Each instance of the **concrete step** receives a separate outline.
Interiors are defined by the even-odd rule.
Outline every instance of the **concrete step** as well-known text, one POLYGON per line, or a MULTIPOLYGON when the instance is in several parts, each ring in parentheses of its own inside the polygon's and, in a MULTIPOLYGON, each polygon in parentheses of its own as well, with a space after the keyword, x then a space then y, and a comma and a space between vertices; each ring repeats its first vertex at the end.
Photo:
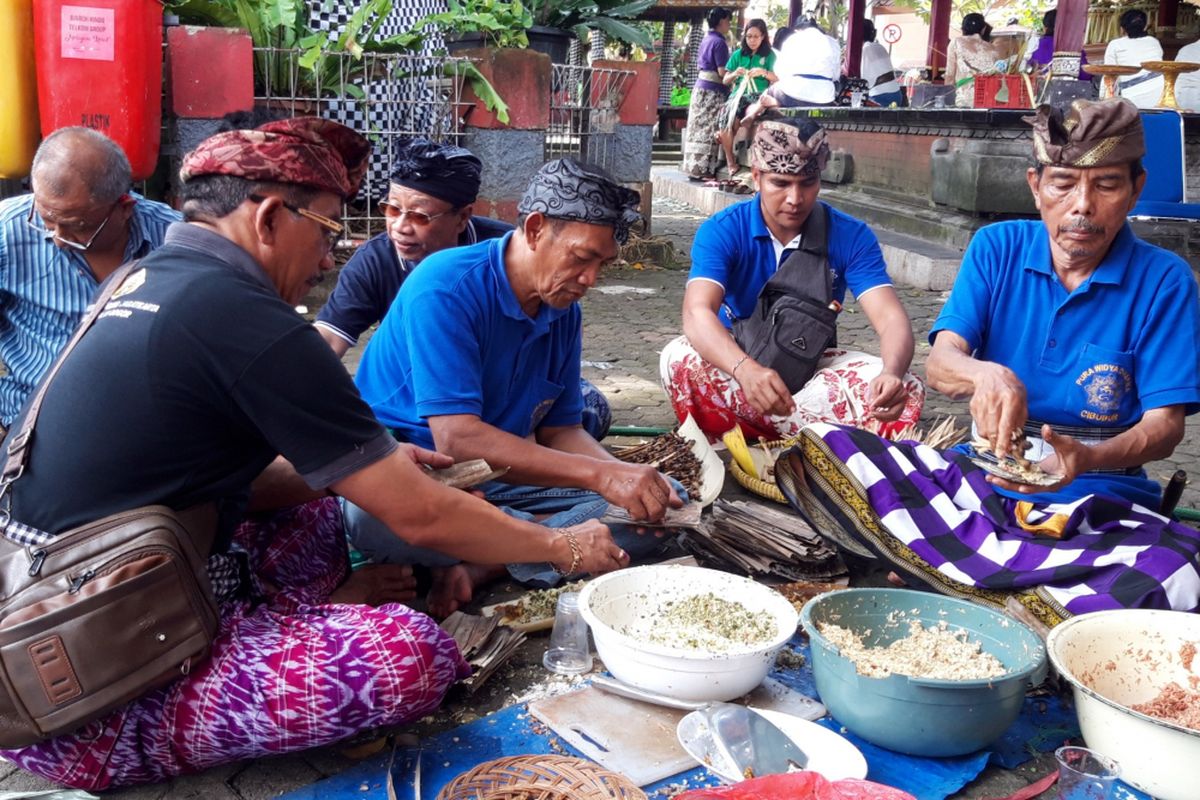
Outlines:
POLYGON ((908 195, 872 188, 869 192, 840 186, 823 186, 821 197, 832 205, 875 226, 911 236, 921 240, 964 251, 976 230, 997 220, 963 213, 946 207, 936 206, 926 198, 914 198, 908 195))

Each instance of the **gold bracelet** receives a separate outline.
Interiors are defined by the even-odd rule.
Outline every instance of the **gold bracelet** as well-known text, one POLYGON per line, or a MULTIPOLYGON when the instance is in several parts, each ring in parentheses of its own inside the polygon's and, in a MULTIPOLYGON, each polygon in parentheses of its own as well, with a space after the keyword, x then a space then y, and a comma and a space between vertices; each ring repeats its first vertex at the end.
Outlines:
POLYGON ((560 529, 559 534, 566 537, 572 554, 572 560, 569 568, 565 571, 560 569, 555 564, 551 564, 556 573, 564 577, 578 573, 583 561, 583 554, 574 532, 567 529, 560 529))
POLYGON ((734 364, 729 374, 731 377, 735 376, 736 370, 739 367, 749 358, 749 354, 745 354, 734 364))

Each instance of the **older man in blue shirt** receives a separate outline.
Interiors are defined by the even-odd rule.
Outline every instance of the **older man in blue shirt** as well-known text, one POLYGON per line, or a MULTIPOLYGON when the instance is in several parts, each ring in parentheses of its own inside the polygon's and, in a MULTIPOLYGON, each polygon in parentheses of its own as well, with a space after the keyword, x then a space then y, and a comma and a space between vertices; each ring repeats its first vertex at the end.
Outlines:
MULTIPOLYGON (((355 381, 378 418, 404 440, 448 454, 458 460, 481 458, 508 471, 503 480, 482 487, 488 499, 512 515, 556 526, 602 517, 610 503, 624 508, 634 520, 657 520, 680 501, 677 488, 651 467, 618 462, 581 428, 581 313, 577 301, 596 283, 601 267, 615 258, 637 213, 638 194, 615 184, 607 175, 567 158, 546 164, 536 175, 520 205, 518 229, 502 238, 434 254, 409 278, 365 352, 355 381)), ((429 610, 443 615, 470 599, 476 584, 503 573, 502 565, 460 564, 447 557, 406 547, 361 509, 347 503, 346 529, 356 547, 378 560, 436 566, 429 610)), ((544 564, 512 564, 507 571, 519 580, 547 586, 564 577, 544 564)), ((625 526, 613 525, 613 539, 633 557, 648 551, 656 541, 625 526)))
POLYGON ((1128 606, 1194 611, 1200 604, 1200 532, 1158 514, 1159 490, 1141 465, 1169 456, 1184 436, 1184 416, 1200 410, 1200 304, 1192 271, 1180 257, 1136 239, 1126 220, 1145 182, 1142 123, 1133 104, 1119 99, 1099 102, 1076 101, 1066 115, 1043 105, 1033 120, 1036 163, 1027 176, 1042 222, 1009 221, 983 228, 971 242, 950 298, 932 329, 929 385, 953 397, 969 398, 977 442, 961 451, 940 452, 910 443, 887 443, 862 432, 821 425, 804 430, 800 446, 783 465, 784 480, 798 506, 853 549, 882 556, 905 577, 951 594, 1007 606, 1014 601, 1049 624, 1073 614, 1128 606))
POLYGON ((168 206, 133 195, 130 163, 118 144, 89 128, 72 127, 55 130, 39 147, 32 166, 32 193, 0 202, 0 357, 8 371, 0 380, 0 426, 7 429, 76 326, 99 283, 124 262, 144 256, 161 245, 168 225, 182 218, 168 206))

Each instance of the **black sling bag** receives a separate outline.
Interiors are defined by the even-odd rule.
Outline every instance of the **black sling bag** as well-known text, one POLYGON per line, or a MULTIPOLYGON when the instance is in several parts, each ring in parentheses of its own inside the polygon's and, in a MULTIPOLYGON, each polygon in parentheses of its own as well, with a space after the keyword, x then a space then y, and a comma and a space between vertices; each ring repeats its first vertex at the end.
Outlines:
POLYGON ((754 312, 748 317, 734 321, 733 334, 736 342, 756 362, 777 372, 793 394, 812 378, 825 349, 836 341, 836 312, 832 307, 832 282, 828 261, 829 208, 820 203, 808 217, 803 230, 800 247, 788 257, 761 290, 754 312))

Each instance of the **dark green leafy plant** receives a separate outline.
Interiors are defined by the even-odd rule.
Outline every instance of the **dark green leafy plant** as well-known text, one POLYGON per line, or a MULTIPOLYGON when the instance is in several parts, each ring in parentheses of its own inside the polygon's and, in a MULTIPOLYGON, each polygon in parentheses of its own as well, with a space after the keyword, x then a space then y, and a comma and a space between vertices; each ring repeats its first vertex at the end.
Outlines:
POLYGON ((414 25, 414 29, 422 29, 429 24, 444 35, 451 36, 477 32, 483 36, 485 45, 500 48, 528 48, 527 30, 534 24, 531 12, 518 0, 448 0, 448 12, 427 15, 414 25))
POLYGON ((585 40, 590 30, 600 30, 611 38, 627 42, 645 49, 651 47, 652 43, 648 32, 630 23, 654 4, 656 0, 530 0, 531 8, 536 24, 573 31, 580 40, 585 40))

